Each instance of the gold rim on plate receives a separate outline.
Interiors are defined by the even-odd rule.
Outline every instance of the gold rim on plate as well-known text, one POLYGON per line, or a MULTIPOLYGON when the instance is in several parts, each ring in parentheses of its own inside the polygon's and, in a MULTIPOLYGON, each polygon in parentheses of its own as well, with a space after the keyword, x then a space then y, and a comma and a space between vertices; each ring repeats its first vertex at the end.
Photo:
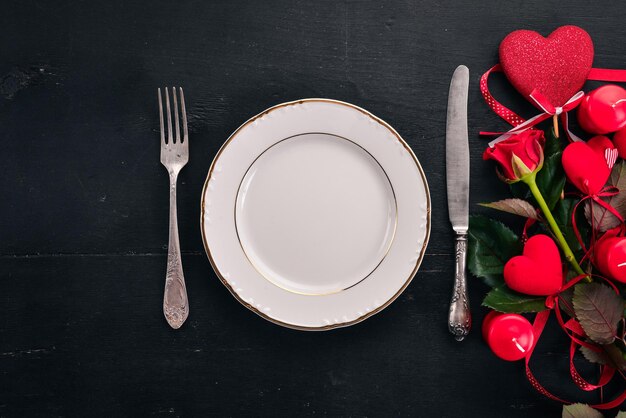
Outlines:
POLYGON ((246 121, 231 134, 218 151, 211 164, 202 190, 201 207, 201 217, 200 222, 203 245, 211 266, 222 283, 241 304, 261 317, 275 324, 292 329, 308 331, 320 331, 346 327, 361 322, 388 307, 408 286, 417 272, 423 260, 430 236, 431 224, 431 207, 429 187, 422 167, 411 148, 402 138, 397 131, 384 121, 364 109, 346 102, 331 99, 311 98, 282 103, 269 108, 246 121), (321 102, 337 104, 359 111, 390 131, 410 155, 417 167, 425 187, 426 201, 426 235, 415 267, 401 288, 390 298, 380 306, 350 321, 314 327, 301 326, 288 323, 270 317, 242 299, 229 284, 217 267, 207 243, 204 225, 205 201, 206 191, 216 162, 227 145, 234 140, 238 133, 249 124, 273 111, 284 107, 313 102, 321 102))

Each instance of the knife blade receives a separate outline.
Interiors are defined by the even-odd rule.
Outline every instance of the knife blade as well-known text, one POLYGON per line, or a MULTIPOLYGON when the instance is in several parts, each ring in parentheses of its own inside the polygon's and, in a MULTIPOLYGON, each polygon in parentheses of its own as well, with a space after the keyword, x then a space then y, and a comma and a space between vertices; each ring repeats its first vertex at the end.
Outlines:
POLYGON ((456 234, 455 265, 455 278, 449 313, 448 324, 449 331, 454 335, 457 341, 462 341, 469 332, 471 327, 471 316, 467 292, 466 263, 469 202, 469 152, 467 118, 467 108, 469 81, 469 69, 463 65, 459 65, 456 69, 452 77, 449 91, 446 132, 446 176, 449 219, 456 234))

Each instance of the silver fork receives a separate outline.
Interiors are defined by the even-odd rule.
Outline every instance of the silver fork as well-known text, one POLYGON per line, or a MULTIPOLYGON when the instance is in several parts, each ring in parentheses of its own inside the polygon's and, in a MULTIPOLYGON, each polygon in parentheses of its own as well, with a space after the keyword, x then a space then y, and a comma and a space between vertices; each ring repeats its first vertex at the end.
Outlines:
POLYGON ((175 329, 180 328, 187 318, 189 313, 189 307, 185 282, 183 273, 177 219, 176 192, 177 178, 180 171, 188 162, 189 153, 187 119, 184 98, 183 89, 179 87, 181 107, 183 136, 181 141, 179 121, 179 113, 176 89, 172 87, 175 127, 175 137, 173 136, 172 121, 168 89, 166 86, 165 93, 167 120, 167 142, 165 136, 162 98, 160 87, 158 91, 160 118, 161 149, 160 160, 168 171, 170 183, 170 207, 169 238, 166 279, 163 304, 164 316, 171 327, 175 329))

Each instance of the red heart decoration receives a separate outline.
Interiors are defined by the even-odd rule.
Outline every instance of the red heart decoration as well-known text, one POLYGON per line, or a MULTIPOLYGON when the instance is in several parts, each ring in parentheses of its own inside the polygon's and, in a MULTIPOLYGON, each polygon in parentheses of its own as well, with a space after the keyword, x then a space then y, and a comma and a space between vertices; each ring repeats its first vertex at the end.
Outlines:
POLYGON ((588 33, 579 27, 569 25, 560 27, 554 31, 546 38, 534 31, 526 30, 515 31, 506 36, 501 43, 499 48, 500 62, 504 73, 515 88, 528 99, 531 92, 536 89, 544 95, 553 106, 562 106, 577 92, 581 89, 592 67, 594 52, 593 43, 588 33))
POLYGON ((596 136, 587 142, 574 142, 569 144, 565 149, 562 156, 562 162, 564 170, 571 183, 584 193, 588 195, 593 195, 598 193, 605 185, 610 175, 611 171, 606 161, 605 152, 608 149, 612 150, 614 146, 610 139, 604 136, 596 136))
POLYGON ((562 277, 560 252, 552 239, 546 235, 538 234, 530 238, 527 242, 523 251, 523 255, 513 257, 507 262, 504 268, 504 276, 505 282, 509 288, 518 292, 530 295, 541 296, 546 296, 555 294, 560 290, 563 281, 562 277))

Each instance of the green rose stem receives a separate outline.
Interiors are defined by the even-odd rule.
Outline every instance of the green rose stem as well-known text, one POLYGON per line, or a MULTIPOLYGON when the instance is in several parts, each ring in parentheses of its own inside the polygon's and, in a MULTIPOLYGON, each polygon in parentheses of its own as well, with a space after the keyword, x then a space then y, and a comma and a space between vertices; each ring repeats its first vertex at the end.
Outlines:
MULTIPOLYGON (((587 274, 582 269, 565 239, 551 212, 540 191, 536 183, 536 172, 523 177, 521 180, 529 186, 530 190, 540 207, 546 219, 557 239, 564 253, 567 260, 578 274, 583 275, 587 274)), ((589 276, 586 280, 590 281, 589 276)))

